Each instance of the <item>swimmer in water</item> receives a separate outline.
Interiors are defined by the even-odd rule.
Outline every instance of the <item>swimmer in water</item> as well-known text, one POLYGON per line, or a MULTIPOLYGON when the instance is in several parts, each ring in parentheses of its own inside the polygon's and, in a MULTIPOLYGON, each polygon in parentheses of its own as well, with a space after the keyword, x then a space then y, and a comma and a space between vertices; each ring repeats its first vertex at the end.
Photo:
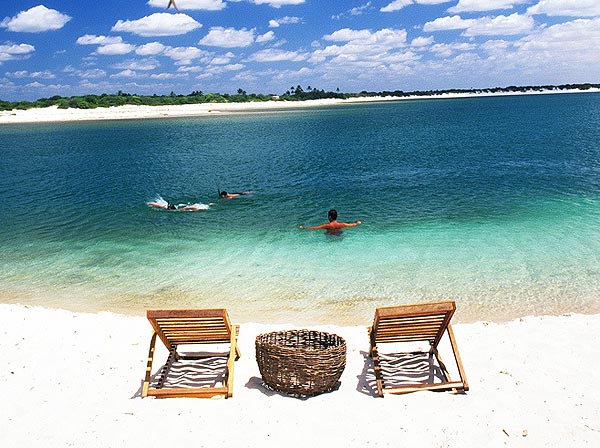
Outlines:
POLYGON ((193 211, 204 210, 208 209, 210 204, 209 205, 196 203, 197 204, 185 205, 177 206, 169 201, 166 201, 161 198, 156 201, 152 201, 148 202, 148 205, 158 208, 174 211, 193 211))
POLYGON ((304 227, 303 225, 299 226, 300 229, 314 230, 325 229, 327 233, 336 234, 340 234, 342 229, 346 227, 353 227, 361 224, 361 221, 357 221, 352 223, 341 222, 337 221, 337 212, 334 208, 328 211, 328 221, 330 222, 321 225, 304 227))
POLYGON ((229 193, 226 191, 222 191, 218 190, 218 194, 221 199, 232 199, 238 197, 242 195, 247 195, 253 193, 251 192, 239 192, 229 193))

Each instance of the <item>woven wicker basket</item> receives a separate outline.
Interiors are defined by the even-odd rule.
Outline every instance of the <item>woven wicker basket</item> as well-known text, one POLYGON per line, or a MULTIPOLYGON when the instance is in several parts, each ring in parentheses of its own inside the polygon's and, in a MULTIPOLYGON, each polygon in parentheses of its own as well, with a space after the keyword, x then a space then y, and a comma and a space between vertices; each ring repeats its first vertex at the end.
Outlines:
POLYGON ((310 396, 329 391, 335 388, 345 367, 346 349, 345 340, 338 335, 309 330, 291 330, 261 334, 256 337, 256 357, 260 372, 266 385, 276 390, 295 396, 310 396))

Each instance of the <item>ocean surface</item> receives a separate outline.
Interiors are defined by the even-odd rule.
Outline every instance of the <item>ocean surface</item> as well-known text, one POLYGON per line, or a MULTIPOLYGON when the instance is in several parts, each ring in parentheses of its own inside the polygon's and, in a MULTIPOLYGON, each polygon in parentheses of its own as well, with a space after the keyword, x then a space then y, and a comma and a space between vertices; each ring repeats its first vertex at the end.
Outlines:
POLYGON ((587 93, 387 102, 191 118, 0 126, 0 302, 143 315, 146 308, 226 307, 236 322, 368 325, 377 306, 455 299, 458 321, 488 320, 500 321, 530 314, 600 313, 600 93, 587 93), (297 226, 325 223, 328 209, 337 208, 340 221, 363 222, 337 236, 301 229, 297 226), (206 211, 167 211, 146 205, 159 197, 177 204, 207 204, 206 211), (218 190, 253 192, 231 200, 218 199, 218 190))

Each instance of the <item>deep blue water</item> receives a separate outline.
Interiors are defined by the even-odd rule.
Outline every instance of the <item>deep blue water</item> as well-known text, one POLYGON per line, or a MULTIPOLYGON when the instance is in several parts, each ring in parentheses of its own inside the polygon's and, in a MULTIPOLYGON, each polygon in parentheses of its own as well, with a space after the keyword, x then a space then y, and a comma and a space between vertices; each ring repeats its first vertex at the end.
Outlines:
POLYGON ((454 298, 459 304, 459 319, 503 319, 525 314, 600 311, 600 94, 588 93, 376 103, 198 118, 0 126, 0 223, 0 300, 77 309, 142 313, 146 307, 227 307, 237 321, 368 323, 375 306, 454 298), (340 220, 364 222, 336 237, 297 229, 298 224, 323 224, 330 208, 338 209, 340 220), (173 212, 151 208, 145 203, 159 196, 177 203, 213 203, 207 211, 173 212), (218 200, 217 190, 254 192, 232 200, 218 200))

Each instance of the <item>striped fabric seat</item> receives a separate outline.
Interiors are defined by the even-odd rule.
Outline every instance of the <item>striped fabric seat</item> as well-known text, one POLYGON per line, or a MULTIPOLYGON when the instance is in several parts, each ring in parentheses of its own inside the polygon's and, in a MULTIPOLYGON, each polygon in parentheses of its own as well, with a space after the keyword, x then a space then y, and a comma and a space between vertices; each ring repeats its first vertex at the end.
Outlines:
POLYGON ((456 308, 455 301, 441 302, 376 308, 373 326, 369 328, 370 342, 370 356, 372 357, 377 388, 377 395, 383 397, 383 393, 405 393, 420 390, 468 390, 468 385, 450 322, 456 308), (423 343, 428 346, 427 355, 429 359, 418 361, 416 350, 411 361, 409 353, 388 355, 384 356, 380 353, 382 344, 388 344, 398 347, 403 343, 423 343), (452 350, 459 379, 455 381, 451 380, 447 367, 441 358, 437 347, 446 333, 452 350), (393 360, 394 355, 398 358, 403 357, 404 361, 393 360), (403 380, 394 377, 404 376, 403 380))
POLYGON ((240 355, 237 345, 237 333, 240 327, 231 325, 227 311, 223 309, 184 309, 182 310, 147 310, 147 317, 154 330, 151 341, 145 378, 142 389, 142 397, 150 396, 159 397, 211 397, 220 395, 231 398, 233 392, 233 376, 234 362, 240 355), (152 371, 157 336, 161 340, 169 352, 168 360, 153 380, 152 371))

